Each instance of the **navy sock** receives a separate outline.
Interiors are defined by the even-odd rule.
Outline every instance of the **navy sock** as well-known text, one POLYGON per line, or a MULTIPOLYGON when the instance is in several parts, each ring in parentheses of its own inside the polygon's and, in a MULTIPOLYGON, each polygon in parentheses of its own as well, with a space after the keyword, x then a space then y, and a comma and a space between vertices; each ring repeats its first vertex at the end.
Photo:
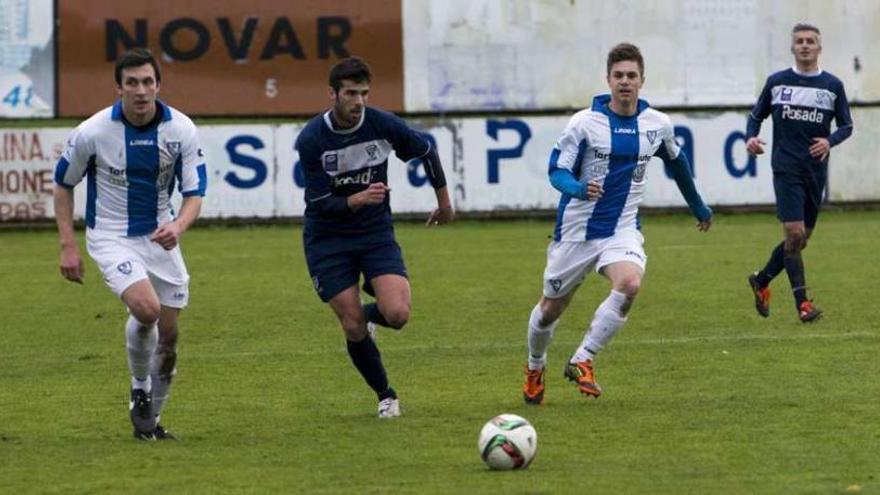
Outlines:
POLYGON ((368 384, 377 394, 380 400, 389 397, 396 397, 394 391, 389 385, 384 367, 382 363, 380 353, 373 340, 366 336, 362 341, 358 342, 347 341, 347 349, 353 363, 368 384))
POLYGON ((804 268, 801 252, 799 251, 795 253, 786 253, 784 259, 785 269, 788 275, 793 292, 796 306, 799 309, 802 302, 806 300, 806 288, 804 268))
POLYGON ((389 325, 385 318, 378 309, 378 305, 374 302, 375 303, 363 304, 363 310, 366 316, 367 321, 372 322, 378 325, 385 327, 389 327, 389 325))
POLYGON ((767 287, 775 277, 785 269, 784 254, 784 242, 782 242, 775 247, 765 267, 757 274, 757 282, 762 287, 767 287))

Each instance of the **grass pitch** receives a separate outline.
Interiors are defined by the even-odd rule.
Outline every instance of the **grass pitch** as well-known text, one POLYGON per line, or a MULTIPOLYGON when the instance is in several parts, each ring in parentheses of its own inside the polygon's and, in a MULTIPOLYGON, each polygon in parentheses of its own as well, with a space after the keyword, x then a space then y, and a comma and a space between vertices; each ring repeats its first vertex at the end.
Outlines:
POLYGON ((127 415, 128 384, 123 332, 124 309, 105 287, 90 259, 84 287, 64 282, 58 274, 55 232, 0 232, 0 327, 0 493, 303 493, 684 494, 880 493, 880 327, 876 312, 880 223, 876 212, 824 213, 805 256, 808 283, 826 318, 811 326, 799 323, 784 274, 773 283, 772 317, 763 320, 754 312, 746 275, 763 264, 782 232, 770 215, 720 216, 709 234, 699 234, 685 216, 655 216, 644 218, 648 273, 627 325, 597 361, 597 378, 606 391, 599 400, 584 399, 561 375, 563 363, 579 342, 594 309, 609 291, 606 280, 590 275, 564 317, 551 347, 545 406, 525 407, 520 394, 527 316, 540 295, 546 244, 552 221, 462 222, 434 230, 406 223, 396 228, 410 270, 413 289, 413 317, 404 332, 380 331, 379 344, 392 382, 400 395, 405 416, 389 422, 375 419, 375 397, 350 364, 338 323, 313 292, 302 253, 299 227, 203 228, 185 234, 184 251, 192 276, 191 305, 182 316, 178 379, 162 420, 181 441, 145 444, 132 440, 127 415), (525 472, 488 472, 476 454, 476 435, 485 421, 503 411, 527 417, 538 430, 538 458, 525 472))

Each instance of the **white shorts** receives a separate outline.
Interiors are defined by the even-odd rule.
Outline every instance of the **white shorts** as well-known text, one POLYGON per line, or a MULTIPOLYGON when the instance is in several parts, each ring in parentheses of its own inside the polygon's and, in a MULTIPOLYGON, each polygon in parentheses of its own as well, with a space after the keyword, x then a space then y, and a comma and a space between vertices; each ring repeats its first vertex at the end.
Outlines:
POLYGON ((618 262, 627 261, 637 264, 644 272, 647 258, 643 248, 644 238, 639 230, 627 230, 615 233, 612 237, 581 242, 551 242, 547 250, 547 262, 544 273, 544 286, 543 293, 546 298, 559 298, 568 294, 583 282, 588 271, 592 269, 598 272, 607 265, 618 262))
POLYGON ((188 302, 188 287, 189 277, 179 245, 167 251, 160 245, 149 240, 149 236, 128 237, 87 229, 86 237, 88 253, 96 263, 101 271, 105 282, 119 298, 126 289, 136 282, 148 278, 157 294, 161 305, 174 308, 184 308, 188 302))

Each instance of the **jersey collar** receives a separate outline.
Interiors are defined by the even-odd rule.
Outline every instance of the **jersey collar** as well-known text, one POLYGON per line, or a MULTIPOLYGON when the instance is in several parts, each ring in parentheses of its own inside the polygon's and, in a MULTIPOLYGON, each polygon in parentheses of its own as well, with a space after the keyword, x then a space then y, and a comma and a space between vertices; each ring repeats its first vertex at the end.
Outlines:
POLYGON ((809 77, 813 77, 821 75, 824 71, 820 68, 815 71, 809 72, 803 72, 798 70, 796 66, 793 66, 791 69, 794 73, 800 76, 809 77))
POLYGON ((364 107, 364 111, 361 112, 361 116, 359 122, 354 126, 350 128, 346 129, 338 129, 334 128, 330 115, 333 109, 327 111, 323 115, 323 119, 327 127, 333 132, 337 134, 350 134, 356 132, 362 125, 365 119, 365 116, 368 108, 364 107))
MULTIPOLYGON (((173 118, 169 107, 157 98, 156 103, 158 111, 162 112, 162 122, 169 121, 173 118)), ((112 107, 111 114, 111 119, 115 121, 122 121, 123 114, 122 109, 122 100, 117 100, 112 107)))
POLYGON ((608 116, 614 116, 620 118, 628 118, 637 117, 641 112, 650 107, 649 103, 646 100, 639 98, 638 101, 636 114, 630 117, 624 117, 616 114, 610 109, 609 104, 611 100, 611 94, 601 94, 594 96, 590 110, 597 112, 602 113, 608 116))

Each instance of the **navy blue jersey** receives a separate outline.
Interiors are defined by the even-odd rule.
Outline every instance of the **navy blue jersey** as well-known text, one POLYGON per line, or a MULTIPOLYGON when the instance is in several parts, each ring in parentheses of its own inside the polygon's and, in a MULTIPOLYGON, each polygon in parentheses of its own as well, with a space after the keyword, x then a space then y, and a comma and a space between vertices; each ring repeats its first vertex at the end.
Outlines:
POLYGON ((838 78, 825 71, 820 71, 816 74, 800 74, 790 68, 770 75, 748 119, 747 138, 757 136, 760 130, 761 122, 772 113, 773 123, 773 141, 771 162, 774 173, 781 173, 813 176, 827 173, 827 159, 810 157, 809 149, 816 137, 828 138, 833 147, 852 135, 853 124, 843 84, 838 78), (837 130, 831 134, 831 120, 836 119, 837 130))
POLYGON ((366 106, 359 124, 350 129, 335 130, 328 111, 311 119, 298 137, 295 146, 299 154, 306 185, 305 235, 361 234, 391 230, 390 195, 386 195, 385 202, 377 205, 364 205, 353 213, 347 206, 346 197, 364 190, 369 184, 379 182, 387 184, 387 169, 389 153, 393 150, 399 159, 406 161, 424 156, 431 151, 430 141, 421 133, 411 128, 401 119, 393 114, 366 106))

